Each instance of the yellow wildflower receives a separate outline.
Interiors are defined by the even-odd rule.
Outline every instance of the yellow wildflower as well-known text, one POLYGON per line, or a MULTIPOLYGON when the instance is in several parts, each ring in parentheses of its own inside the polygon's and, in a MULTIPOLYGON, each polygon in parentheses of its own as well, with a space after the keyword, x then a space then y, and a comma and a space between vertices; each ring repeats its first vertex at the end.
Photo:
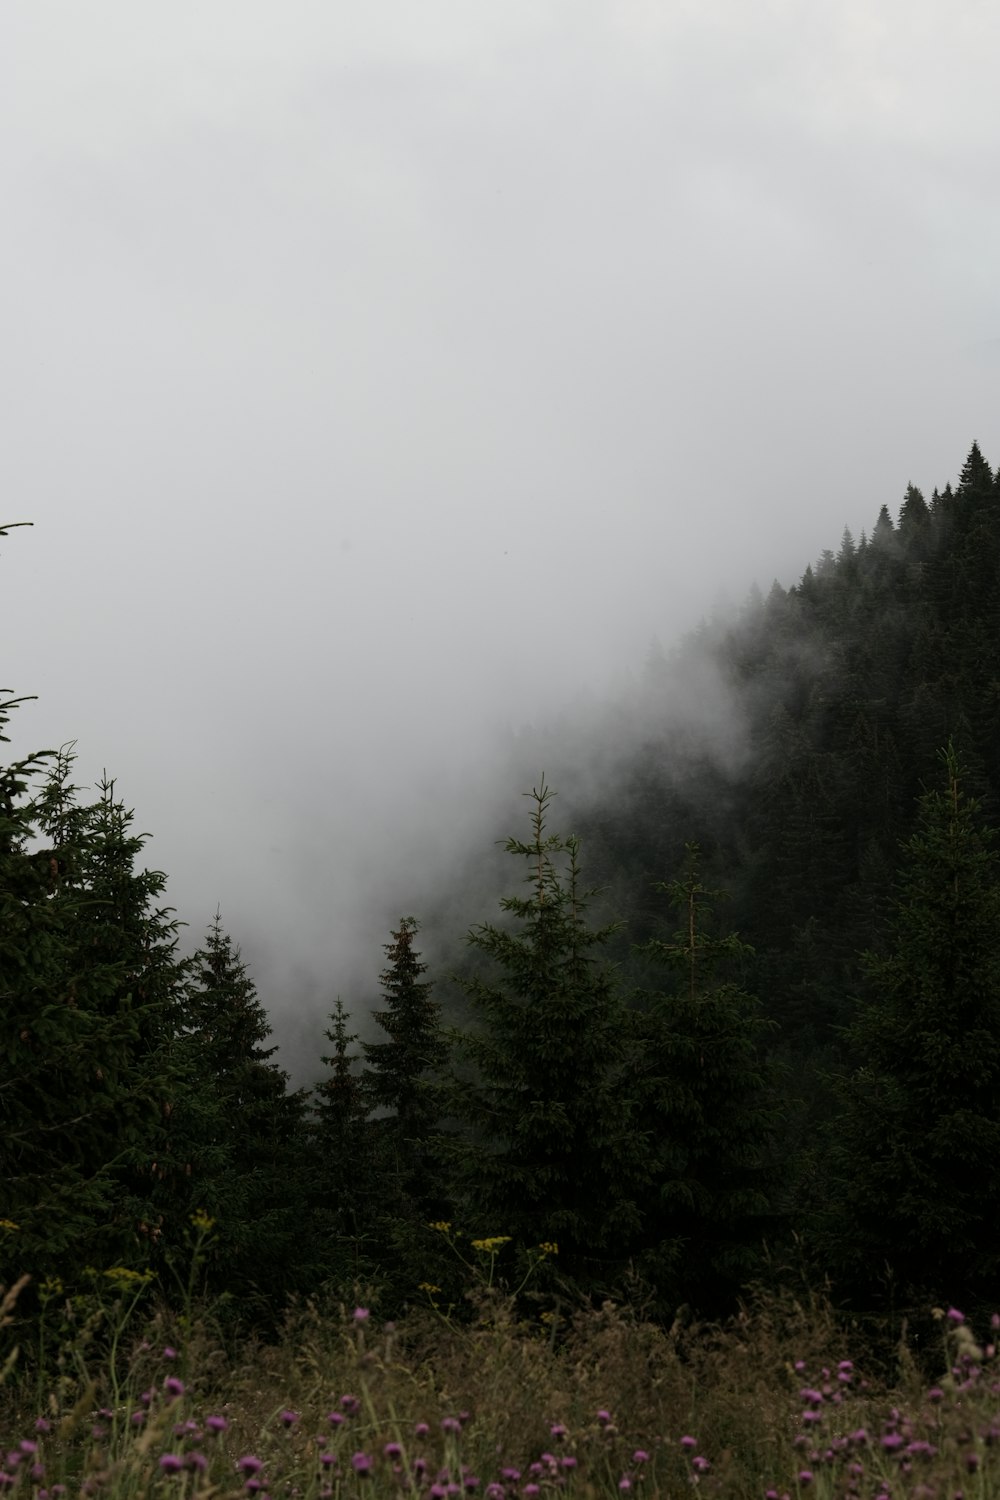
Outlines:
POLYGON ((19 1229, 19 1225, 9 1219, 3 1218, 0 1221, 0 1229, 10 1232, 17 1232, 19 1229))
POLYGON ((207 1233, 215 1226, 215 1220, 202 1208, 198 1208, 191 1216, 190 1222, 196 1230, 207 1233))
POLYGON ((491 1237, 472 1241, 472 1248, 477 1251, 489 1254, 493 1254, 501 1247, 510 1241, 511 1236, 495 1236, 491 1237))
POLYGON ((419 1289, 427 1293, 432 1295, 436 1293, 440 1293, 441 1289, 439 1286, 428 1282, 421 1282, 419 1285, 419 1289))
POLYGON ((542 1242, 537 1249, 544 1255, 558 1255, 558 1244, 555 1242, 542 1242))
POLYGON ((439 1220, 431 1222, 428 1227, 441 1233, 446 1234, 451 1231, 452 1225, 450 1221, 439 1220))

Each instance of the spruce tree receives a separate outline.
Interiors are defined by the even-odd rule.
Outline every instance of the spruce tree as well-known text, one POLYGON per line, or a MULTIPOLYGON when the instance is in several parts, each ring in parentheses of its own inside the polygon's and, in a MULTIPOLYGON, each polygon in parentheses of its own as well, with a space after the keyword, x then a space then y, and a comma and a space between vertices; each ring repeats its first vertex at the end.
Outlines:
MULTIPOLYGON (((338 996, 325 1035, 333 1044, 333 1052, 320 1059, 330 1071, 314 1090, 314 1150, 316 1158, 315 1187, 318 1220, 331 1240, 360 1242, 368 1230, 376 1213, 375 1196, 379 1185, 372 1180, 372 1151, 367 1102, 352 1048, 358 1036, 348 1030, 348 1013, 338 996)), ((330 1268, 345 1261, 343 1253, 329 1255, 330 1268)))
POLYGON ((435 1201, 432 1138, 440 1112, 440 1101, 434 1079, 444 1062, 447 1050, 440 1024, 440 1009, 433 997, 431 984, 422 977, 428 969, 413 946, 419 924, 411 917, 403 917, 384 949, 389 963, 380 976, 385 1008, 373 1012, 373 1018, 387 1036, 387 1041, 361 1043, 366 1065, 362 1086, 368 1109, 379 1116, 372 1121, 372 1132, 386 1182, 393 1184, 400 1205, 440 1217, 435 1201))
POLYGON ((485 1233, 511 1235, 530 1245, 553 1240, 561 1246, 561 1265, 587 1283, 604 1276, 622 1254, 626 1235, 638 1224, 638 1210, 629 1189, 632 1139, 629 1098, 623 1086, 625 1015, 612 975, 599 956, 613 929, 587 925, 588 903, 595 893, 582 887, 579 839, 546 832, 552 794, 544 782, 533 791, 530 839, 508 839, 505 850, 526 866, 526 893, 501 900, 505 921, 475 926, 467 939, 488 972, 462 981, 472 1009, 469 1026, 455 1035, 460 1071, 452 1095, 452 1114, 466 1127, 454 1150, 458 1206, 485 1233))
POLYGON ((647 963, 673 974, 671 986, 641 993, 632 1023, 638 1073, 636 1086, 639 1126, 644 1140, 645 1220, 637 1245, 642 1268, 656 1286, 661 1302, 687 1300, 708 1311, 734 1295, 760 1267, 763 1240, 776 1224, 775 1140, 780 1118, 773 1076, 764 1061, 762 1049, 772 1028, 762 1016, 758 1002, 742 988, 741 975, 751 954, 735 933, 715 937, 711 929, 713 909, 722 894, 703 883, 697 846, 691 845, 682 878, 657 886, 682 918, 682 927, 668 939, 652 939, 638 950, 647 963))
POLYGON ((192 977, 187 996, 187 1040, 198 1060, 202 1171, 198 1189, 201 1206, 216 1220, 211 1270, 215 1286, 235 1295, 246 1307, 250 1299, 271 1314, 280 1308, 284 1296, 306 1277, 310 1266, 305 1195, 307 1172, 305 1094, 288 1090, 288 1076, 272 1059, 277 1049, 266 1045, 272 1031, 249 970, 216 912, 202 947, 192 959, 192 977), (210 1161, 215 1163, 211 1175, 204 1169, 210 1161))
POLYGON ((835 1210, 826 1223, 845 1275, 857 1285, 869 1285, 872 1274, 889 1273, 902 1296, 958 1297, 991 1291, 1000 1268, 1000 1047, 1000 858, 993 833, 983 824, 979 803, 963 791, 963 770, 952 746, 943 753, 944 785, 921 796, 916 830, 906 844, 884 952, 865 956, 867 987, 847 1036, 857 1064, 843 1083, 844 1110, 835 1137, 835 1210))

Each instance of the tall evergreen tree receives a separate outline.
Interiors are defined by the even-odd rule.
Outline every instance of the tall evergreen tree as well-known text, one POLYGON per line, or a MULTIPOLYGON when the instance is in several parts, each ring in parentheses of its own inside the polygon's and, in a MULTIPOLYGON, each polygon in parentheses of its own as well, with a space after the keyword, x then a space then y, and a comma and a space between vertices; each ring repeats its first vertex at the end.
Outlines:
POLYGON ((759 1267, 763 1240, 776 1224, 775 1139, 780 1116, 773 1079, 763 1059, 762 1048, 771 1028, 739 980, 750 951, 734 933, 716 937, 711 930, 712 909, 722 894, 702 882, 697 846, 688 846, 686 869, 680 879, 658 886, 681 917, 683 926, 668 939, 652 939, 639 950, 646 962, 674 973, 671 987, 642 994, 632 1022, 638 1057, 638 1124, 643 1137, 648 1188, 645 1199, 645 1221, 637 1248, 662 1300, 689 1300, 707 1309, 734 1294, 759 1267))
POLYGON ((192 960, 192 980, 187 993, 187 1042, 198 1061, 202 1170, 196 1188, 200 1205, 216 1220, 212 1272, 215 1284, 243 1301, 277 1312, 285 1295, 308 1276, 310 1264, 305 1197, 307 1139, 304 1092, 289 1092, 287 1074, 272 1060, 277 1048, 266 1045, 272 1031, 249 970, 216 913, 203 945, 192 960))
POLYGON ((373 1018, 389 1039, 385 1041, 361 1043, 366 1065, 362 1086, 370 1111, 383 1112, 371 1124, 386 1181, 394 1185, 398 1199, 416 1209, 426 1203, 428 1214, 436 1211, 431 1139, 441 1112, 440 1098, 434 1080, 445 1060, 447 1050, 440 1024, 440 1009, 433 997, 431 984, 422 977, 428 970, 413 945, 419 926, 413 917, 403 917, 384 950, 389 963, 380 976, 385 1008, 373 1012, 373 1018))
POLYGON ((586 912, 593 893, 583 888, 578 840, 546 832, 552 793, 544 782, 530 794, 533 805, 529 840, 508 839, 506 850, 527 866, 527 893, 501 900, 505 923, 477 925, 468 942, 493 972, 462 981, 473 1010, 473 1026, 455 1036, 458 1056, 467 1074, 452 1095, 452 1112, 467 1128, 456 1149, 458 1201, 488 1234, 508 1234, 529 1242, 557 1241, 563 1250, 562 1264, 586 1281, 601 1277, 621 1253, 624 1239, 639 1219, 630 1188, 630 1101, 623 1087, 625 1016, 612 976, 599 955, 612 929, 589 927, 586 912))
POLYGON ((906 845, 885 953, 866 958, 867 989, 847 1036, 858 1063, 843 1085, 844 1109, 834 1143, 836 1174, 834 1232, 844 1273, 866 1283, 874 1267, 886 1267, 904 1294, 956 1297, 990 1291, 1000 1270, 1000 1182, 995 1169, 1000 1156, 1000 860, 994 835, 982 822, 979 803, 963 791, 963 772, 953 747, 944 752, 944 785, 921 796, 917 829, 906 845))

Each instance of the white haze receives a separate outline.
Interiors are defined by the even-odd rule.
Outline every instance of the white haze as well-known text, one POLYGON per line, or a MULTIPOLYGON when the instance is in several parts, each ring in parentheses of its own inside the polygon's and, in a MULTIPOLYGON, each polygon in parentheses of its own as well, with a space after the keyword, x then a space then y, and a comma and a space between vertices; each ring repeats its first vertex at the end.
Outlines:
MULTIPOLYGON (((532 762, 532 733, 580 699, 610 696, 657 639, 668 645, 724 594, 738 604, 752 582, 791 581, 848 526, 860 531, 912 481, 928 489, 954 477, 974 436, 994 461, 1000 367, 998 9, 972 0, 765 0, 423 0, 135 3, 131 0, 10 0, 0 11, 0 351, 2 519, 34 521, 2 549, 2 685, 41 697, 19 713, 16 749, 77 739, 79 781, 115 774, 195 939, 219 902, 291 1052, 307 1058, 336 993, 362 1008, 372 998, 390 921, 425 908, 476 845, 521 812, 511 768, 532 762)), ((715 703, 712 722, 731 755, 739 726, 715 703)), ((701 719, 700 689, 690 688, 675 711, 701 719)))

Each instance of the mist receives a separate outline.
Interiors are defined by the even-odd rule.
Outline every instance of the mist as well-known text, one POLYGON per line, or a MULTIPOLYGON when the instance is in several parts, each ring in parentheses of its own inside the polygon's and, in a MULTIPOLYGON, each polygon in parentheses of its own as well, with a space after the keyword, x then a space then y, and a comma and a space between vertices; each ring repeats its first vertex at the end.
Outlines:
MULTIPOLYGON (((246 954, 288 1056, 305 1056, 337 994, 362 1011, 373 1001, 390 923, 440 900, 473 850, 516 828, 526 766, 546 769, 556 722, 577 736, 563 773, 601 786, 638 726, 628 713, 592 760, 582 725, 601 722, 657 641, 668 647, 724 599, 737 607, 752 584, 790 583, 849 526, 858 534, 912 482, 929 489, 954 477, 974 436, 990 451, 1000 379, 1000 208, 988 188, 1000 138, 993 98, 1000 15, 983 6, 796 4, 537 3, 344 6, 247 0, 140 10, 119 0, 79 6, 9 4, 0 18, 0 176, 8 226, 0 250, 3 516, 35 525, 10 537, 0 558, 3 685, 39 698, 18 711, 13 752, 77 741, 79 784, 114 775, 195 944, 216 909, 246 954)), ((675 686, 676 710, 719 756, 739 757, 739 721, 701 680, 675 686)))

